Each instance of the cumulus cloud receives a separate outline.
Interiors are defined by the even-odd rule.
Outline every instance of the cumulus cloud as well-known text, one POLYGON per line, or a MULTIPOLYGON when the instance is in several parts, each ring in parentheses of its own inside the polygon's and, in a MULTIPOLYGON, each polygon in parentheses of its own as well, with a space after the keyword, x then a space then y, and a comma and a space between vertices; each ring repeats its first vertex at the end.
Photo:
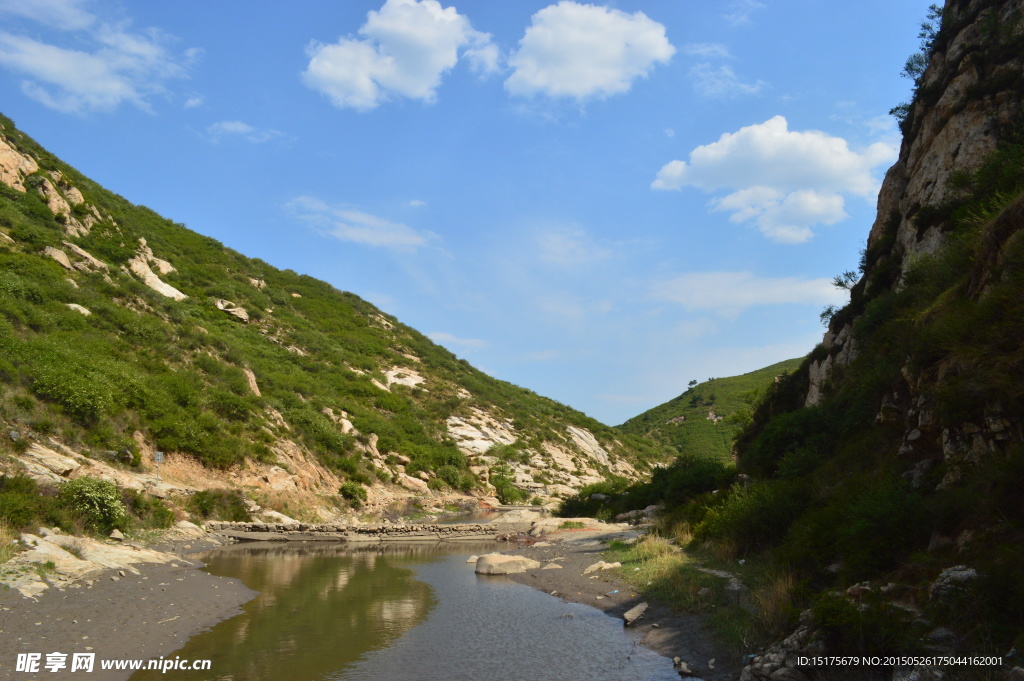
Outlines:
POLYGON ((897 150, 892 144, 878 142, 859 152, 852 150, 844 139, 819 131, 790 131, 785 117, 776 116, 761 124, 744 127, 734 133, 725 133, 715 142, 694 148, 687 161, 674 160, 661 167, 651 187, 660 190, 679 190, 685 187, 694 187, 709 192, 728 191, 727 195, 713 198, 710 205, 713 210, 730 212, 733 222, 753 221, 768 238, 782 243, 799 243, 811 239, 814 225, 833 224, 846 217, 844 194, 871 199, 876 197, 879 183, 872 170, 895 159, 897 150))
POLYGON ((427 232, 420 232, 402 223, 393 222, 348 206, 334 206, 314 197, 300 196, 289 203, 288 207, 296 216, 312 225, 323 234, 348 242, 377 247, 404 249, 415 249, 425 245, 434 234, 427 232))
POLYGON ((766 305, 791 304, 845 304, 848 292, 836 288, 829 278, 805 279, 794 277, 759 277, 749 272, 705 272, 685 274, 670 280, 656 283, 652 286, 651 294, 654 299, 677 303, 688 311, 710 311, 726 316, 734 316, 748 307, 766 305))
POLYGON ((212 142, 218 142, 225 138, 238 138, 253 143, 261 143, 283 136, 282 132, 272 129, 260 129, 241 121, 220 121, 208 126, 207 132, 212 142))
POLYGON ((170 38, 155 28, 132 33, 129 22, 109 23, 83 9, 84 3, 71 0, 42 0, 30 3, 0 0, 0 14, 8 14, 71 33, 77 44, 88 49, 72 49, 45 42, 37 38, 0 30, 0 65, 24 77, 21 86, 23 93, 48 107, 67 113, 81 113, 91 110, 111 111, 125 101, 149 111, 152 96, 167 94, 166 81, 187 76, 187 69, 200 54, 195 50, 187 50, 180 55, 173 54, 167 47, 170 38))
POLYGON ((642 11, 630 14, 614 9, 564 0, 536 12, 517 49, 507 60, 514 71, 505 82, 506 90, 513 95, 528 96, 568 97, 580 100, 590 97, 604 97, 627 92, 636 79, 647 76, 657 63, 667 63, 676 51, 666 37, 664 25, 650 19, 642 11))
POLYGON ((489 35, 473 29, 468 18, 458 13, 454 7, 443 8, 437 0, 387 0, 379 11, 370 11, 365 22, 358 32, 360 37, 344 37, 331 44, 311 42, 306 51, 310 61, 301 78, 307 86, 324 94, 336 107, 369 110, 396 96, 433 102, 444 73, 452 69, 462 56, 474 71, 485 75, 498 69, 499 54, 489 35))
POLYGON ((431 332, 426 335, 432 340, 437 343, 448 346, 449 345, 468 348, 485 348, 489 346, 488 342, 482 339, 466 338, 461 338, 449 333, 443 332, 431 332))

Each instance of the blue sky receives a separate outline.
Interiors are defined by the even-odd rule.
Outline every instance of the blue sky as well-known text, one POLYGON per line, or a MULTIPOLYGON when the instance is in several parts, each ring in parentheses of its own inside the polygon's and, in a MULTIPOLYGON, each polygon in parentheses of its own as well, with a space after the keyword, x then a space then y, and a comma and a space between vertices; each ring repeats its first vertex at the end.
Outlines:
POLYGON ((808 352, 821 338, 820 310, 843 297, 829 282, 835 274, 855 267, 873 218, 878 184, 898 151, 899 134, 887 111, 909 95, 910 83, 898 75, 907 56, 917 49, 917 30, 929 2, 771 0, 706 3, 678 0, 606 3, 470 0, 390 0, 286 3, 218 2, 129 3, 105 0, 0 0, 0 109, 52 152, 110 189, 248 255, 319 278, 368 299, 489 373, 562 401, 612 425, 681 393, 689 380, 738 374, 808 352))

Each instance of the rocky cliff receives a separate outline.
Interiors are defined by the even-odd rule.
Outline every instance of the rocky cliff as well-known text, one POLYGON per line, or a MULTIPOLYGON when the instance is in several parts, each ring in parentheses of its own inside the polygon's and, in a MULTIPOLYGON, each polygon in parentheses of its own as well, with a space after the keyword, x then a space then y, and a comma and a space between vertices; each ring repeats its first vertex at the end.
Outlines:
MULTIPOLYGON (((781 562, 812 589, 789 594, 796 606, 771 635, 779 640, 744 670, 743 679, 806 679, 821 671, 799 664, 799 657, 827 654, 958 654, 976 650, 1004 656, 1024 640, 1024 514, 1020 502, 1024 476, 1024 127, 1024 3, 1019 0, 948 0, 941 12, 941 27, 922 30, 922 52, 907 63, 916 85, 911 102, 895 108, 904 137, 898 162, 887 172, 849 304, 832 315, 825 338, 795 373, 774 385, 737 442, 739 466, 755 480, 707 509, 694 532, 700 539, 781 562)), ((880 679, 1012 678, 1024 672, 1006 657, 999 668, 966 671, 926 664, 877 670, 880 679)))
POLYGON ((828 354, 810 362, 807 405, 817 404, 834 366, 844 366, 857 356, 853 325, 872 299, 901 285, 906 271, 921 255, 937 255, 956 226, 955 209, 966 201, 966 177, 978 170, 1002 144, 1017 143, 1021 132, 1024 89, 1024 3, 1017 0, 948 1, 943 9, 941 27, 927 48, 928 64, 916 85, 915 94, 900 123, 904 134, 898 160, 887 172, 879 194, 877 215, 869 233, 862 261, 862 278, 853 289, 849 307, 833 318, 821 344, 828 354))

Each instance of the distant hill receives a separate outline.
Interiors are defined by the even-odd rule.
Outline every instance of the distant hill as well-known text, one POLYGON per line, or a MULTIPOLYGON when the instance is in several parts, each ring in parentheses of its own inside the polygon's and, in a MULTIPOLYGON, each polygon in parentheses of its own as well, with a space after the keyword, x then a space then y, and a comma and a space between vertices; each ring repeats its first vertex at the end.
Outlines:
POLYGON ((680 453, 692 453, 730 462, 734 437, 748 420, 757 401, 777 376, 795 371, 800 365, 804 358, 789 359, 743 375, 724 378, 714 378, 696 385, 677 397, 628 420, 616 428, 623 432, 647 438, 673 447, 680 453))

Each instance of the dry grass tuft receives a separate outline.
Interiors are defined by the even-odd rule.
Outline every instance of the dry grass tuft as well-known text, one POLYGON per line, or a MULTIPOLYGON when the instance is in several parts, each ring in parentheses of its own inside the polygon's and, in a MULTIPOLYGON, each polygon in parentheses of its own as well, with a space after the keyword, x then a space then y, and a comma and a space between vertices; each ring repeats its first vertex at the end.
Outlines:
POLYGON ((4 563, 14 556, 17 551, 17 546, 13 541, 19 537, 16 531, 0 518, 0 563, 4 563))
POLYGON ((755 616, 761 629, 771 636, 776 637, 787 634, 792 627, 795 611, 793 599, 797 581, 793 574, 781 568, 775 566, 766 568, 751 590, 751 597, 755 610, 755 616))

